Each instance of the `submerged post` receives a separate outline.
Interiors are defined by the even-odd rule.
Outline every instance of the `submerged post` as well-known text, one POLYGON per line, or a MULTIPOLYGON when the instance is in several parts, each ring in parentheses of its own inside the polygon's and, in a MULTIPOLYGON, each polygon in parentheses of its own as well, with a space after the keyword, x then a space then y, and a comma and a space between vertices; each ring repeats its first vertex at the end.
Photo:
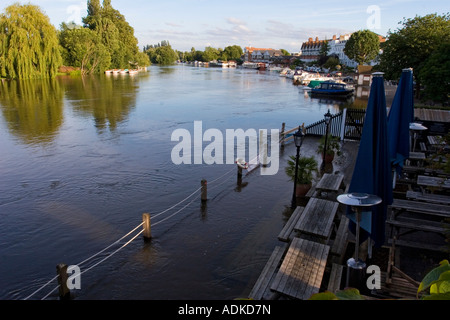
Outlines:
POLYGON ((144 229, 143 235, 145 240, 147 240, 151 239, 151 221, 150 214, 148 213, 144 213, 143 216, 143 231, 144 229))
POLYGON ((59 288, 59 295, 61 300, 68 300, 70 297, 70 291, 67 285, 68 276, 67 272, 68 266, 65 264, 58 264, 56 267, 57 271, 59 288))
POLYGON ((284 123, 282 123, 282 126, 280 134, 281 138, 281 143, 280 145, 282 150, 284 148, 285 144, 285 139, 286 135, 285 134, 285 130, 286 124, 284 123))
POLYGON ((201 187, 202 185, 201 192, 201 200, 202 202, 206 202, 207 200, 207 180, 203 179, 201 182, 201 187))

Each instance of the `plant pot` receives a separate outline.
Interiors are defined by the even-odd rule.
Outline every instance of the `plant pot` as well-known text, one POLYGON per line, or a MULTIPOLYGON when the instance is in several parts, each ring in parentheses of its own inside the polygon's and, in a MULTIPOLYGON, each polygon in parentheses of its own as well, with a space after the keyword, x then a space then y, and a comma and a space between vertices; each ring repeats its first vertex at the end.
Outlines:
POLYGON ((332 163, 332 162, 334 159, 334 154, 326 154, 325 157, 322 158, 325 160, 322 160, 326 163, 332 163))
POLYGON ((311 189, 312 185, 313 184, 297 184, 296 189, 296 196, 299 197, 304 197, 308 192, 311 189))

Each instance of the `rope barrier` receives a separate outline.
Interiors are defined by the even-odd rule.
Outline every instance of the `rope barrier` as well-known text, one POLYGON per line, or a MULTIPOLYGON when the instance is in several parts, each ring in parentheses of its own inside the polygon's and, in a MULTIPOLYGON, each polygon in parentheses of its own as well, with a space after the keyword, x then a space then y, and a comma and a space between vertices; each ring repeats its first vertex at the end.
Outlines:
MULTIPOLYGON (((141 223, 128 233, 105 248, 86 259, 76 265, 80 266, 84 264, 93 259, 110 248, 119 243, 134 232, 139 228, 143 226, 144 223, 141 223)), ((119 248, 114 251, 104 258, 93 265, 86 269, 81 272, 80 276, 85 273, 102 263, 117 253, 128 245, 136 239, 140 235, 145 231, 141 230, 141 231, 119 248)), ((203 188, 199 188, 191 194, 176 204, 165 210, 156 214, 153 218, 156 218, 180 205, 192 197, 203 188)), ((154 226, 159 224, 173 217, 185 209, 195 201, 198 197, 198 196, 193 199, 187 204, 177 211, 169 216, 153 224, 154 226)), ((58 278, 58 276, 56 276, 24 299, 27 300, 39 292, 50 284, 58 278)), ((209 183, 214 183, 218 181, 236 169, 234 168, 209 183)), ((59 288, 59 285, 51 291, 40 300, 45 300, 52 293, 59 288)), ((222 185, 232 178, 230 177, 218 185, 212 187, 216 188, 222 185)))

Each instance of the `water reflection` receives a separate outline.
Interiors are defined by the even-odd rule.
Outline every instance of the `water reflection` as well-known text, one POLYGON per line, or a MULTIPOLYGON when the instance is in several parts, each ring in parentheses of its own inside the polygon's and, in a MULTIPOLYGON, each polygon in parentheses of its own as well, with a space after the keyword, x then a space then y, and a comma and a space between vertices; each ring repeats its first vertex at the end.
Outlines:
POLYGON ((29 144, 43 144, 50 143, 57 134, 63 121, 63 102, 64 90, 61 84, 56 80, 44 79, 42 80, 24 80, 6 81, 1 83, 0 98, 1 110, 10 132, 24 143, 29 144))
POLYGON ((109 129, 112 133, 116 130, 119 124, 127 120, 130 112, 136 107, 136 96, 138 89, 138 77, 125 76, 117 77, 93 76, 78 78, 68 76, 59 78, 66 88, 66 95, 77 114, 87 118, 93 117, 97 129, 101 134, 109 129))

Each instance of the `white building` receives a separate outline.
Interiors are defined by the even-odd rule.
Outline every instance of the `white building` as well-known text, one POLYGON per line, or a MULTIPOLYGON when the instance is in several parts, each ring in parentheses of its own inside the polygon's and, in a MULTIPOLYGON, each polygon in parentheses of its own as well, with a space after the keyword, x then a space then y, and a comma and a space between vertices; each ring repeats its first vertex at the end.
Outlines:
MULTIPOLYGON (((341 64, 349 67, 356 68, 358 65, 358 63, 351 59, 344 53, 344 49, 348 40, 349 40, 352 34, 346 34, 338 37, 335 35, 329 40, 320 40, 316 37, 315 41, 311 38, 309 38, 308 42, 303 43, 301 51, 302 53, 300 58, 305 62, 310 62, 318 60, 322 46, 327 42, 329 47, 328 56, 334 55, 338 57, 341 64)), ((371 61, 370 65, 374 65, 377 64, 377 59, 373 60, 375 61, 371 61)), ((386 40, 383 36, 379 36, 380 40, 380 43, 386 40)))

